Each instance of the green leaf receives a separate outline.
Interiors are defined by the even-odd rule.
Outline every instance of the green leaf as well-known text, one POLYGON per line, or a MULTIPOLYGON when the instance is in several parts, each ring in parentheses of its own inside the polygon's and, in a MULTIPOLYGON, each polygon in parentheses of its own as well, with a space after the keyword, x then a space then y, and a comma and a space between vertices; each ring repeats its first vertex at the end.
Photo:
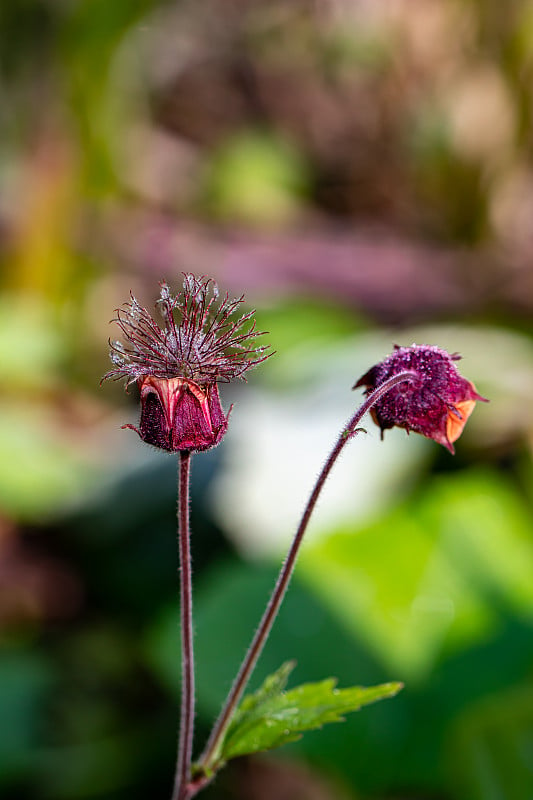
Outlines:
POLYGON ((230 759, 243 755, 271 749, 299 739, 303 731, 320 728, 326 723, 343 721, 343 714, 358 710, 363 706, 384 698, 394 696, 402 687, 402 683, 389 683, 367 688, 355 687, 344 689, 336 689, 336 679, 330 678, 320 682, 305 684, 290 690, 284 691, 290 673, 295 666, 295 662, 287 662, 275 673, 269 676, 256 693, 246 696, 237 711, 218 752, 215 756, 212 764, 206 766, 211 769, 217 769, 230 759))
POLYGON ((292 660, 284 663, 275 673, 268 676, 258 691, 252 694, 245 696, 234 715, 228 734, 236 727, 243 718, 250 717, 262 705, 283 692, 287 684, 290 674, 296 666, 296 662, 292 660))

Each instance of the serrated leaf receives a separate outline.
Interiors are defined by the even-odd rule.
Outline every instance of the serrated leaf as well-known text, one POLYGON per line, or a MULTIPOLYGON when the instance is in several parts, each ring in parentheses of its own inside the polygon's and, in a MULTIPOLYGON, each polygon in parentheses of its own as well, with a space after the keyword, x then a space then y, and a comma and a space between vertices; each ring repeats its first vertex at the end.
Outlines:
POLYGON ((359 709, 363 706, 381 699, 394 696, 403 686, 399 683, 389 683, 371 687, 354 687, 343 689, 336 689, 336 679, 330 678, 320 682, 305 684, 288 691, 283 691, 290 673, 294 667, 294 662, 288 662, 266 679, 262 687, 255 693, 246 697, 239 707, 223 741, 212 767, 217 768, 230 759, 243 755, 271 749, 299 739, 304 731, 320 728, 326 723, 343 721, 345 714, 359 709))
POLYGON ((287 661, 275 672, 268 676, 258 691, 244 697, 233 718, 229 731, 240 722, 243 716, 252 714, 260 704, 265 703, 270 699, 283 692, 287 684, 290 674, 296 666, 296 661, 287 661))

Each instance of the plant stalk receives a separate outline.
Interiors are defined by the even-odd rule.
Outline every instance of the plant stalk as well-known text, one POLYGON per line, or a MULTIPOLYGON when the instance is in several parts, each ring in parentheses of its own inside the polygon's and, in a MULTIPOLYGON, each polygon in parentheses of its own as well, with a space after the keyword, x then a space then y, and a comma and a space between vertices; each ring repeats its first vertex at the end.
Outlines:
POLYGON ((268 637, 293 573, 298 553, 311 516, 323 487, 337 459, 345 445, 357 432, 357 428, 362 418, 381 397, 399 383, 412 380, 417 374, 409 370, 391 377, 373 391, 361 405, 342 431, 321 472, 313 489, 286 558, 283 564, 274 589, 261 621, 220 714, 216 722, 198 765, 208 772, 216 768, 217 754, 234 713, 268 637))
POLYGON ((194 691, 194 662, 192 608, 192 580, 189 521, 189 492, 191 451, 181 451, 179 470, 178 528, 180 575, 180 612, 181 634, 182 676, 181 709, 178 751, 174 787, 172 800, 186 800, 188 796, 188 784, 190 776, 194 727, 195 696, 194 691))

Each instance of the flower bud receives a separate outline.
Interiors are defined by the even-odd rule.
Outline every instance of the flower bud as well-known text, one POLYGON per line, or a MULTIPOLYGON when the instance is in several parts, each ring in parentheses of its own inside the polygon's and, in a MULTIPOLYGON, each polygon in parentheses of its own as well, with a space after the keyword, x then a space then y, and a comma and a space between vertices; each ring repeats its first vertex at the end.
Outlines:
POLYGON ((477 400, 486 401, 476 390, 474 385, 459 374, 454 362, 460 360, 459 354, 450 354, 436 346, 416 345, 406 348, 395 345, 394 352, 383 361, 373 367, 357 381, 354 387, 365 386, 367 396, 389 378, 406 370, 412 370, 416 376, 413 380, 400 383, 391 389, 376 402, 370 413, 375 422, 383 431, 395 426, 424 435, 444 446, 453 454, 454 450, 453 444, 460 436, 477 400))

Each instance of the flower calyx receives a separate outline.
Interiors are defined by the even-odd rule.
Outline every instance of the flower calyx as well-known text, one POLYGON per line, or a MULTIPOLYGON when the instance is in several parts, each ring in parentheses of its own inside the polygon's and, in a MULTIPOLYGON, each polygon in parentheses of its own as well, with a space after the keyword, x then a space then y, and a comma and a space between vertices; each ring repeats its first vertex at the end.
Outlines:
POLYGON ((128 423, 122 427, 135 430, 143 441, 169 452, 188 451, 203 451, 215 446, 219 443, 227 429, 229 413, 225 415, 222 409, 216 382, 203 388, 191 380, 179 377, 164 379, 148 376, 138 381, 141 404, 141 416, 139 428, 128 423))

